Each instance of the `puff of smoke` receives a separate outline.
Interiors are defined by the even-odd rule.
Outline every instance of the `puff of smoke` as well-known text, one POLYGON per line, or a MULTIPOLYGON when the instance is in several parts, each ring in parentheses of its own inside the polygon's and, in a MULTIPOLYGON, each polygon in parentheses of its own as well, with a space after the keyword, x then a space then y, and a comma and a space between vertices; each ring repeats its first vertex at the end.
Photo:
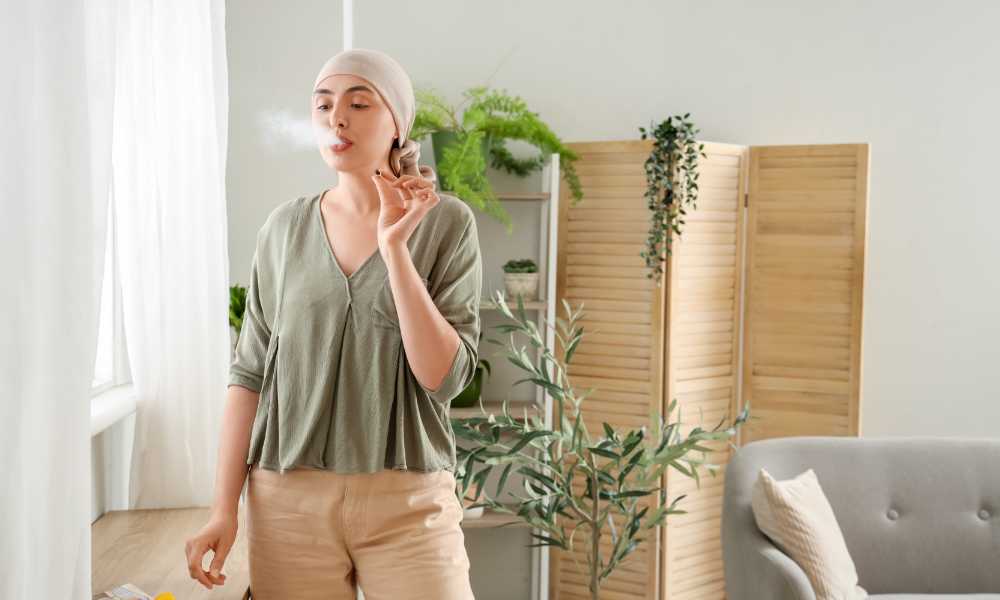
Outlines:
POLYGON ((262 134, 262 141, 268 148, 274 148, 284 145, 296 150, 315 149, 320 146, 328 146, 334 144, 336 140, 334 132, 327 127, 315 124, 309 119, 298 116, 288 110, 272 110, 259 114, 259 123, 262 134))

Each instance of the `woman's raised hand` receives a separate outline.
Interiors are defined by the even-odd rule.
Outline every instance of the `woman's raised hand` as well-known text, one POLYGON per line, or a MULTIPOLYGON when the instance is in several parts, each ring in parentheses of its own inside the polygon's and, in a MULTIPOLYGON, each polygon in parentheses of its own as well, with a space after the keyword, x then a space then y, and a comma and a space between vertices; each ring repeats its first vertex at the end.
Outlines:
POLYGON ((434 183, 422 177, 405 174, 397 178, 391 173, 384 170, 372 177, 379 192, 381 203, 378 227, 378 241, 380 250, 384 250, 394 245, 405 245, 409 238, 424 215, 441 200, 434 190, 434 183))

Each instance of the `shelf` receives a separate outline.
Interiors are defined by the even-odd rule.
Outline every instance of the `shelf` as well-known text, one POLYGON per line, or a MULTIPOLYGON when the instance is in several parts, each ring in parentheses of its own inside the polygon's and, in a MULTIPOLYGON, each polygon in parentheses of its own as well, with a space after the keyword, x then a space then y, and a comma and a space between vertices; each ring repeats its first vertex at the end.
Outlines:
MULTIPOLYGON (((542 300, 532 300, 528 301, 524 301, 523 303, 526 310, 544 310, 547 306, 546 301, 542 300)), ((499 310, 499 305, 491 299, 481 299, 480 304, 481 310, 499 310)), ((517 302, 516 298, 507 298, 507 304, 512 313, 516 314, 517 310, 517 302)))
MULTIPOLYGON (((494 192, 498 199, 505 201, 531 201, 536 202, 550 200, 551 196, 548 192, 536 193, 500 193, 494 192)), ((454 196, 458 196, 455 192, 447 191, 440 192, 441 193, 454 196)))
MULTIPOLYGON (((524 231, 526 240, 537 238, 537 257, 533 257, 538 267, 539 287, 530 296, 520 298, 528 323, 535 321, 546 347, 553 352, 556 342, 554 328, 542 326, 557 303, 556 282, 560 195, 561 174, 559 153, 551 153, 541 171, 540 192, 528 188, 523 192, 493 190, 495 197, 512 211, 512 216, 529 228, 524 231)), ((501 437, 520 437, 526 427, 525 418, 544 424, 547 418, 546 407, 552 404, 543 386, 535 386, 528 398, 508 401, 511 418, 517 421, 513 426, 502 427, 501 437)), ((503 399, 511 393, 505 389, 493 390, 488 386, 482 390, 483 397, 470 407, 448 407, 452 423, 460 423, 464 419, 485 420, 490 414, 502 418, 503 399)), ((480 516, 463 515, 462 528, 489 531, 511 527, 518 528, 517 536, 532 530, 531 524, 520 517, 484 507, 480 516)), ((542 545, 533 545, 530 550, 530 594, 516 594, 528 600, 548 600, 549 547, 542 545)), ((488 311, 508 310, 518 317, 518 296, 504 295, 505 308, 497 303, 497 297, 484 297, 479 302, 479 313, 485 320, 494 318, 488 311)), ((535 254, 535 244, 516 243, 511 240, 506 244, 513 253, 535 254)), ((503 246, 496 248, 498 259, 508 253, 503 246)), ((509 388, 505 380, 494 382, 494 386, 509 388)), ((512 505, 505 501, 503 506, 515 512, 518 504, 512 505)), ((502 282, 499 289, 506 289, 502 282)), ((491 537, 485 533, 477 535, 491 537)))
MULTIPOLYGON (((471 407, 450 407, 450 416, 454 418, 466 418, 484 416, 483 409, 488 414, 502 415, 502 400, 495 400, 486 399, 482 401, 483 407, 482 410, 478 404, 471 407)), ((510 410, 511 416, 517 420, 523 420, 523 416, 526 408, 529 417, 542 417, 542 413, 539 407, 532 402, 518 401, 510 401, 510 410)))
POLYGON ((492 528, 501 526, 512 527, 530 527, 530 524, 517 516, 490 510, 489 508, 485 508, 481 517, 463 517, 461 524, 462 528, 470 529, 477 528, 492 528))
POLYGON ((500 200, 513 201, 544 201, 552 199, 549 193, 542 192, 544 193, 498 193, 497 196, 500 200))

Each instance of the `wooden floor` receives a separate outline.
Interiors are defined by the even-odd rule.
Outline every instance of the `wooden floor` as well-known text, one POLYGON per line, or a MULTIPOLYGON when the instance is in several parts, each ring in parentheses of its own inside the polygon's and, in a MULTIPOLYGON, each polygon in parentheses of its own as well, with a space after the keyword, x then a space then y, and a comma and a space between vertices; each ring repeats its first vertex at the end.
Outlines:
MULTIPOLYGON (((191 578, 188 571, 184 547, 186 540, 193 535, 207 522, 210 509, 206 508, 110 511, 92 524, 92 541, 93 589, 95 594, 125 583, 131 583, 152 595, 170 591, 179 600, 211 599, 216 600, 240 600, 249 583, 249 576, 245 532, 245 511, 240 511, 236 543, 227 558, 223 571, 227 576, 226 583, 209 590, 191 578)), ((212 554, 209 550, 204 561, 205 568, 210 564, 212 554)))
MULTIPOLYGON (((185 542, 207 522, 210 508, 110 511, 93 523, 92 530, 93 589, 95 594, 130 582, 151 595, 170 591, 179 600, 241 600, 249 582, 245 519, 245 511, 242 506, 239 512, 237 540, 226 560, 223 571, 227 576, 226 584, 209 590, 189 577, 184 549, 185 542)), ((528 526, 519 517, 487 511, 481 517, 463 519, 462 528, 528 526)), ((206 569, 211 563, 212 554, 209 550, 203 562, 206 569)))

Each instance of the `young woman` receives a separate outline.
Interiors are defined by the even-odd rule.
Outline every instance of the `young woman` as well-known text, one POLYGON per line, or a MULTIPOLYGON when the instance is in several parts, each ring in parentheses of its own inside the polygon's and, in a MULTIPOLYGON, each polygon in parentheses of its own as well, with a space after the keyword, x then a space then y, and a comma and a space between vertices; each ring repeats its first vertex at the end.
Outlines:
POLYGON ((464 508, 456 495, 454 434, 449 423, 449 401, 472 381, 478 360, 482 266, 474 213, 460 198, 435 192, 434 171, 418 164, 419 144, 408 137, 416 113, 412 82, 397 61, 375 50, 355 49, 336 54, 324 64, 310 92, 312 121, 321 134, 320 155, 338 174, 336 186, 315 195, 288 201, 274 209, 258 232, 242 328, 231 369, 221 440, 215 497, 210 520, 185 546, 190 575, 209 589, 226 581, 220 570, 236 538, 238 498, 245 482, 250 588, 253 600, 353 599, 358 582, 367 600, 472 599, 461 521, 464 508), (209 547, 215 552, 208 572, 201 563, 209 547))

